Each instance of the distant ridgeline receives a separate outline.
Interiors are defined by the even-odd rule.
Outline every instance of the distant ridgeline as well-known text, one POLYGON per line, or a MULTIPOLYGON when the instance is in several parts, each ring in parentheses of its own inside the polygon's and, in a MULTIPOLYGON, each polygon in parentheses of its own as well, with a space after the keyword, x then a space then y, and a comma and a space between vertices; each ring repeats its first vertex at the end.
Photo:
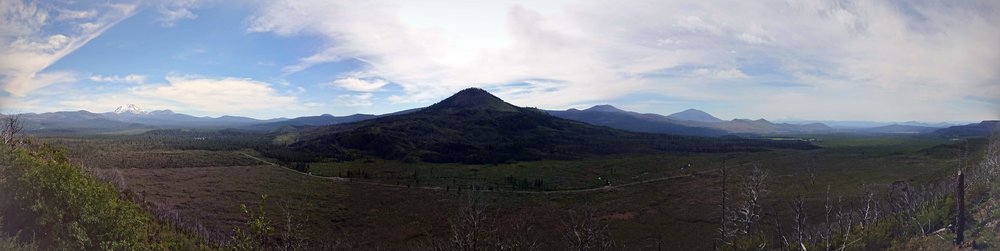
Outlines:
POLYGON ((989 120, 980 122, 980 123, 956 126, 940 129, 933 132, 935 134, 947 137, 971 137, 988 135, 998 128, 1000 125, 1000 120, 989 120))
POLYGON ((289 135, 276 135, 276 137, 296 138, 287 145, 294 151, 313 153, 324 158, 347 160, 370 156, 408 161, 484 163, 546 159, 567 159, 595 155, 623 153, 760 151, 772 148, 812 149, 817 147, 804 141, 777 141, 750 139, 729 136, 713 138, 631 132, 559 118, 537 109, 519 107, 509 104, 481 89, 470 87, 436 104, 416 111, 355 122, 308 129, 289 135))

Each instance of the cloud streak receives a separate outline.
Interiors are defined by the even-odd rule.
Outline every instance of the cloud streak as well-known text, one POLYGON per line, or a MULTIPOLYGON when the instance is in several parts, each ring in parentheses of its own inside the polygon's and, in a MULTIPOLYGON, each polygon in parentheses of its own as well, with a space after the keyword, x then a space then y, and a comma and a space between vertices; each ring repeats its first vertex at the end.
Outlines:
POLYGON ((145 83, 148 77, 144 75, 133 74, 129 74, 124 76, 113 75, 109 76, 99 75, 91 75, 88 79, 95 82, 116 83, 123 83, 140 84, 145 83))
POLYGON ((338 79, 332 82, 334 86, 348 90, 358 92, 371 92, 376 91, 380 89, 389 83, 385 81, 380 79, 365 79, 354 77, 349 77, 345 78, 338 79))

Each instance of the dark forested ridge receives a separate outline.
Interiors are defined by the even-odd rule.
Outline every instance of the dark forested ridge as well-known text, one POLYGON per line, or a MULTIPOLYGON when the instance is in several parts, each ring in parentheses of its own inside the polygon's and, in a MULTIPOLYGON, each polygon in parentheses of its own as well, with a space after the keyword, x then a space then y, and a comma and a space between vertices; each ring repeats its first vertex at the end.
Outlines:
POLYGON ((360 156, 373 155, 381 158, 436 162, 492 163, 523 160, 574 158, 589 155, 652 152, 700 152, 755 151, 771 148, 815 148, 811 144, 804 142, 781 142, 746 139, 734 137, 710 138, 638 133, 591 125, 552 116, 538 109, 518 107, 505 102, 481 89, 471 88, 462 91, 434 105, 411 113, 383 117, 354 123, 324 127, 306 132, 289 147, 297 151, 315 153, 339 159, 352 159, 360 156))

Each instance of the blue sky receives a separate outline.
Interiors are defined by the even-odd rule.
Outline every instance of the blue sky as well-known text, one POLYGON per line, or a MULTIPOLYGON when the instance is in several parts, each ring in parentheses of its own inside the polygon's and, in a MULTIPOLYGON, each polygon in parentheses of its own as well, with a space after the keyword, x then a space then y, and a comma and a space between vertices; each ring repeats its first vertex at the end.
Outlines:
POLYGON ((725 119, 740 118, 902 121, 971 121, 1000 118, 1000 15, 997 1, 782 1, 380 1, 280 1, 173 0, 169 1, 40 1, 0 0, 0 112, 41 112, 65 110, 110 111, 120 105, 135 104, 147 110, 169 109, 195 115, 239 115, 263 118, 326 114, 385 113, 429 105, 465 87, 480 86, 514 104, 549 109, 584 108, 605 102, 629 110, 667 114, 695 107, 725 119))

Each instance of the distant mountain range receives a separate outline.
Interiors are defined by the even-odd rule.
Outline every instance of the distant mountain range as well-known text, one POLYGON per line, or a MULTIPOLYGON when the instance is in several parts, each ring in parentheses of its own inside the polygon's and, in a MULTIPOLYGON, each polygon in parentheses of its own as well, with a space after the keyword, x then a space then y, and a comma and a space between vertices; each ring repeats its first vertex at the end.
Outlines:
POLYGON ((22 114, 20 118, 26 131, 37 132, 61 133, 82 132, 88 132, 145 128, 150 126, 137 123, 127 122, 115 120, 104 115, 81 110, 73 112, 67 111, 36 114, 34 113, 22 114))
POLYGON ((858 121, 845 121, 823 120, 802 120, 786 119, 784 120, 776 120, 782 123, 797 124, 801 124, 820 123, 825 124, 835 129, 842 130, 869 128, 896 125, 941 128, 970 123, 963 122, 959 123, 959 122, 954 123, 944 122, 928 123, 915 121, 897 122, 858 121))
MULTIPOLYGON (((754 151, 772 148, 791 148, 806 149, 816 147, 804 141, 780 141, 756 140, 733 137, 710 138, 706 137, 692 137, 632 132, 560 118, 538 109, 518 107, 504 101, 481 89, 471 88, 459 92, 448 98, 431 106, 407 113, 389 115, 350 123, 311 128, 276 136, 283 138, 295 138, 288 146, 296 152, 314 153, 325 158, 350 159, 373 155, 381 158, 436 162, 492 163, 523 160, 572 158, 585 155, 648 152, 703 152, 754 151)), ((607 110, 614 107, 599 107, 591 111, 615 114, 624 112, 607 110)))
POLYGON ((933 132, 942 128, 935 127, 921 126, 912 125, 896 124, 882 126, 867 128, 845 129, 841 129, 838 131, 846 131, 858 133, 883 134, 920 134, 933 132))
MULTIPOLYGON (((597 105, 583 110, 573 109, 560 111, 552 110, 539 111, 557 117, 595 125, 635 132, 691 136, 758 135, 845 133, 878 134, 890 134, 983 135, 983 129, 972 125, 954 126, 948 123, 925 123, 912 121, 899 123, 855 121, 820 121, 786 120, 782 123, 776 123, 763 119, 752 120, 744 119, 723 120, 701 110, 690 109, 667 115, 626 111, 610 105, 597 105)), ((112 112, 96 113, 85 111, 67 111, 44 113, 30 113, 21 115, 26 130, 33 133, 99 133, 138 129, 173 128, 204 128, 213 129, 232 128, 263 132, 295 131, 304 128, 312 128, 370 120, 389 116, 409 114, 421 111, 427 108, 417 108, 383 115, 359 114, 344 116, 325 115, 300 117, 291 119, 282 118, 263 120, 236 116, 198 117, 166 110, 145 111, 139 107, 130 104, 119 107, 112 112)), ((509 104, 495 102, 483 104, 475 103, 482 101, 456 95, 452 101, 463 107, 467 105, 485 105, 492 110, 512 109, 509 104)))
POLYGON ((267 120, 259 120, 251 118, 234 116, 208 117, 198 117, 174 112, 170 110, 161 110, 147 112, 136 106, 130 104, 119 107, 112 112, 94 113, 87 111, 72 111, 41 113, 32 113, 22 114, 21 118, 27 131, 39 133, 80 133, 103 132, 134 129, 169 128, 221 128, 242 127, 252 125, 287 120, 283 118, 267 120))
POLYGON ((719 136, 729 134, 776 134, 799 133, 824 133, 833 132, 831 128, 819 123, 801 125, 781 123, 777 124, 761 119, 757 120, 737 119, 726 121, 722 120, 703 111, 691 109, 665 116, 651 113, 640 113, 622 110, 610 105, 599 105, 584 110, 572 109, 564 111, 547 111, 552 115, 563 118, 630 131, 699 136, 719 136))
POLYGON ((834 130, 822 123, 802 124, 803 125, 782 123, 773 123, 767 120, 763 119, 752 120, 748 119, 732 119, 734 120, 705 125, 725 130, 733 133, 748 134, 782 134, 805 133, 829 133, 834 130))

